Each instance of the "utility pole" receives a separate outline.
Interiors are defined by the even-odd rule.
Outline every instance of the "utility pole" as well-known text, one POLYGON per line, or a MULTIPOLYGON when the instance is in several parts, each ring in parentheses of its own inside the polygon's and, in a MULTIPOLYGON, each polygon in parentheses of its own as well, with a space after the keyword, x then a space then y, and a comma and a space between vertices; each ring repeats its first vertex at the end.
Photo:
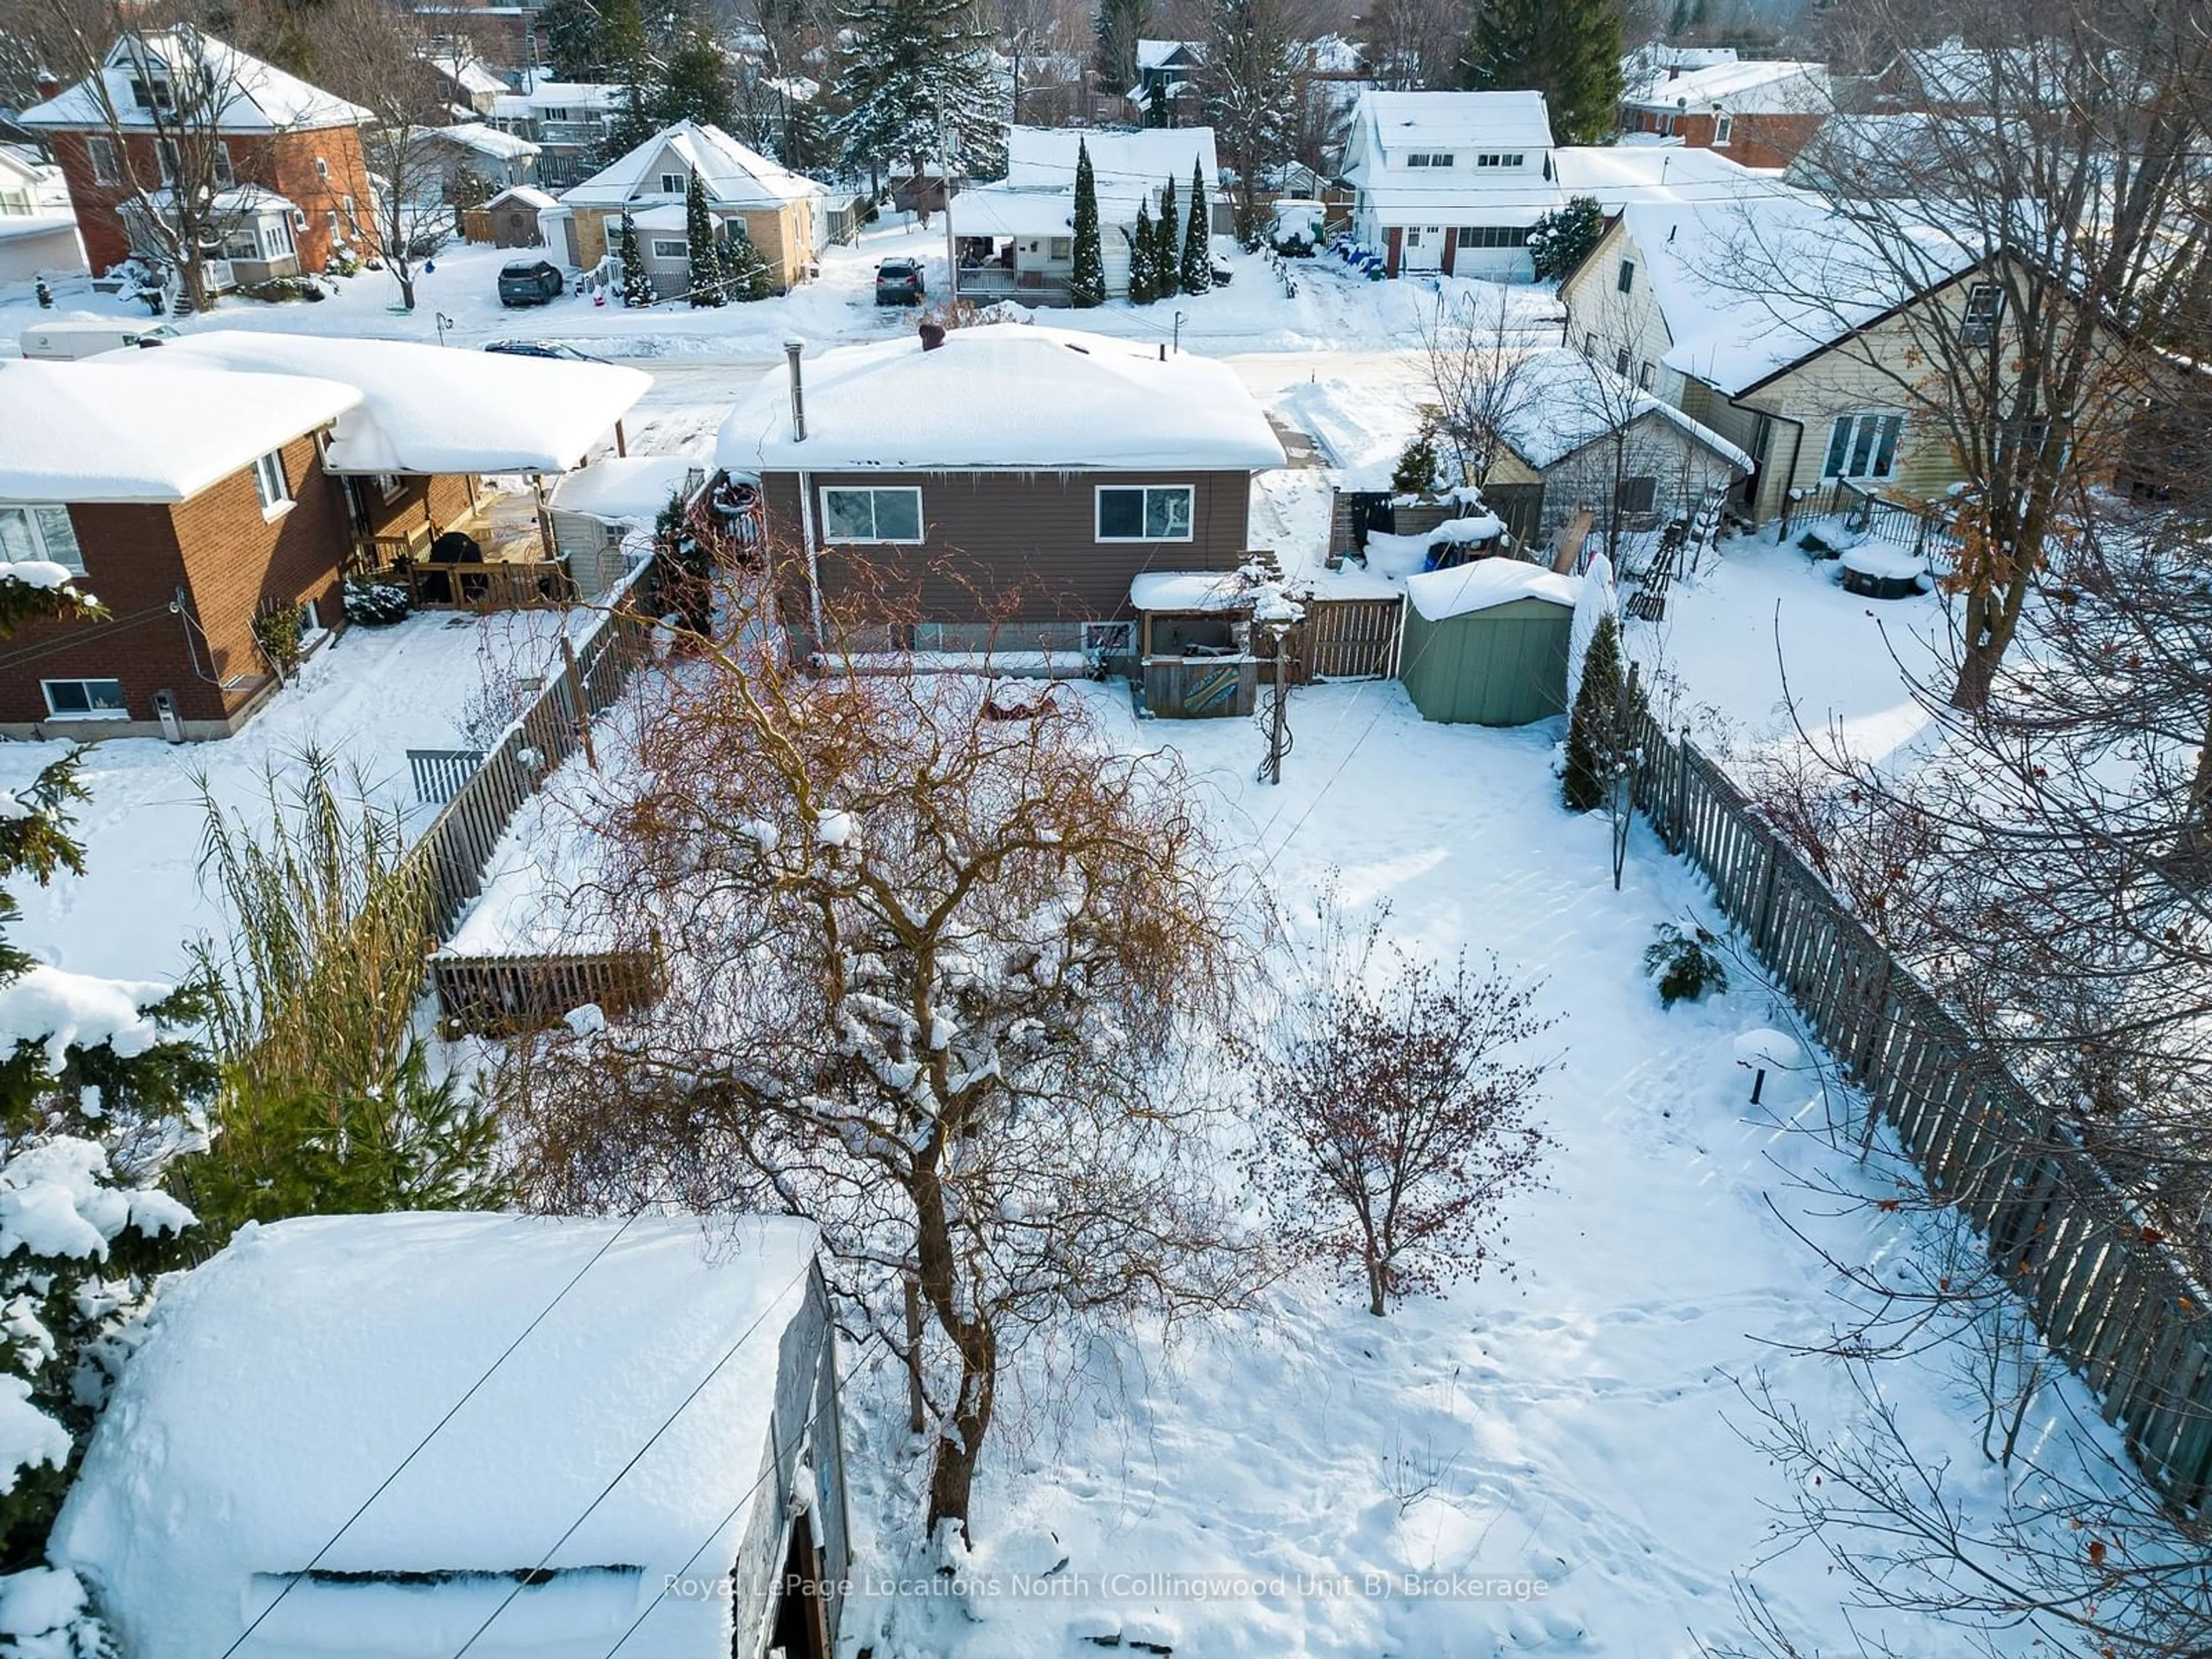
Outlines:
POLYGON ((956 241, 950 209, 952 187, 941 89, 936 94, 937 150, 940 188, 943 193, 943 213, 947 263, 946 289, 948 299, 957 298, 958 269, 956 241))
POLYGON ((1286 645, 1292 624, 1289 619, 1271 617, 1262 623, 1273 645, 1273 673, 1267 724, 1268 748, 1259 771, 1259 780, 1273 786, 1280 784, 1283 763, 1292 744, 1287 721, 1291 665, 1286 645))
POLYGON ((1177 355, 1180 351, 1180 331, 1186 319, 1186 313, 1178 309, 1173 315, 1173 349, 1177 355))

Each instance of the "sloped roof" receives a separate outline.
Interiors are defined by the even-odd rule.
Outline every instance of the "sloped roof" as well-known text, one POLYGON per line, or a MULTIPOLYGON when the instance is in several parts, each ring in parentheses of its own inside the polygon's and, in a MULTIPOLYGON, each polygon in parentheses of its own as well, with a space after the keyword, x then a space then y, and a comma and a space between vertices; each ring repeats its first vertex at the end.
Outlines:
POLYGON ((481 122, 468 122, 432 130, 436 136, 461 147, 498 160, 508 160, 539 155, 539 146, 526 139, 495 129, 481 122))
POLYGON ((1726 464, 1747 471, 1752 459, 1738 446, 1651 393, 1639 390, 1604 366, 1565 347, 1553 347, 1527 354, 1518 362, 1513 406, 1499 423, 1500 434, 1517 455, 1530 466, 1541 471, 1613 432, 1619 416, 1632 423, 1656 415, 1726 464))
MULTIPOLYGON (((182 102, 196 95, 219 100, 218 128, 223 131, 262 132, 358 125, 373 121, 372 113, 196 29, 183 29, 120 37, 109 52, 98 80, 121 126, 153 129, 155 112, 136 104, 130 82, 149 65, 163 69, 181 85, 182 102)), ((109 119, 95 82, 87 79, 21 113, 16 120, 27 128, 53 129, 105 128, 109 119)))
POLYGON ((524 96, 527 104, 534 109, 556 108, 589 108, 605 110, 618 107, 627 89, 620 83, 573 82, 544 79, 531 87, 524 96))
POLYGON ((1553 573, 1543 566, 1510 557, 1496 556, 1474 560, 1454 568, 1413 574, 1405 579, 1406 592, 1415 611, 1425 620, 1437 622, 1492 609, 1520 599, 1536 599, 1571 611, 1580 596, 1583 579, 1553 573))
POLYGON ((1371 89, 1362 93, 1354 119, 1364 123, 1385 155, 1409 149, 1454 149, 1492 145, 1527 151, 1548 149, 1553 143, 1543 94, 1534 91, 1465 92, 1388 92, 1371 89))
POLYGON ((1698 202, 1729 201, 1766 193, 1777 186, 1776 174, 1746 168, 1723 152, 1703 148, 1673 146, 1662 148, 1621 144, 1605 146, 1566 146, 1552 152, 1555 177, 1564 195, 1592 197, 1610 210, 1638 202, 1666 201, 1698 202))
POLYGON ((1828 70, 1824 64, 1801 61, 1758 60, 1718 64, 1668 78, 1662 74, 1629 91, 1622 101, 1634 107, 1660 110, 1718 108, 1735 113, 1823 113, 1832 107, 1828 70))
POLYGON ((510 90, 506 82, 483 64, 472 60, 465 62, 449 54, 430 56, 427 61, 460 88, 472 94, 503 94, 510 90))
POLYGON ((765 374, 726 419, 718 441, 719 464, 737 470, 1115 471, 1267 470, 1284 465, 1283 451, 1257 402, 1230 367, 1189 353, 1162 355, 1153 345, 1040 325, 982 325, 951 330, 939 349, 925 350, 918 337, 830 350, 803 363, 807 439, 793 441, 786 376, 765 374))
POLYGON ((562 472, 574 466, 650 388, 650 376, 626 367, 464 350, 416 343, 304 336, 231 328, 200 331, 126 359, 132 363, 152 357, 267 374, 309 376, 358 388, 361 403, 341 416, 328 450, 326 467, 334 472, 427 474, 562 472))
POLYGON ((146 1343, 133 1354, 53 1533, 52 1553, 100 1587, 102 1610, 142 1659, 220 1655, 293 1575, 316 1563, 256 1630, 248 1654, 443 1654, 489 1618, 550 1549, 549 1576, 501 1615, 494 1650, 596 1656, 632 1626, 640 1653, 699 1656, 732 1651, 732 1606, 728 1596, 659 1595, 670 1574, 727 1572, 748 1525, 774 1414, 783 1338, 806 1306, 816 1230, 793 1218, 744 1218, 708 1234, 696 1218, 647 1216, 630 1220, 423 1212, 295 1218, 242 1230, 218 1255, 165 1288, 146 1343))
POLYGON ((745 146, 719 128, 686 121, 661 131, 605 167, 562 194, 570 206, 621 207, 633 203, 682 200, 683 192, 671 195, 659 189, 662 157, 673 154, 686 172, 699 175, 711 204, 727 208, 768 207, 823 193, 824 187, 745 146))
POLYGON ((347 414, 362 403, 362 393, 349 386, 315 378, 235 373, 167 359, 165 349, 121 352, 86 362, 0 360, 0 500, 13 501, 165 503, 186 501, 277 447, 347 414))
POLYGON ((1103 194, 1131 195, 1154 190, 1171 177, 1185 191, 1195 166, 1212 186, 1220 175, 1214 131, 1211 127, 1160 128, 1120 133, 1017 125, 1009 130, 1006 184, 1018 188, 1063 188, 1073 191, 1079 149, 1087 149, 1098 190, 1103 194))
POLYGON ((557 199, 544 190, 527 185, 520 185, 508 187, 489 199, 485 204, 487 209, 507 203, 519 204, 541 211, 558 206, 557 199))
POLYGON ((1140 39, 1136 42, 1135 58, 1139 69, 1158 69, 1168 66, 1180 55, 1193 64, 1203 62, 1204 46, 1202 42, 1140 39))

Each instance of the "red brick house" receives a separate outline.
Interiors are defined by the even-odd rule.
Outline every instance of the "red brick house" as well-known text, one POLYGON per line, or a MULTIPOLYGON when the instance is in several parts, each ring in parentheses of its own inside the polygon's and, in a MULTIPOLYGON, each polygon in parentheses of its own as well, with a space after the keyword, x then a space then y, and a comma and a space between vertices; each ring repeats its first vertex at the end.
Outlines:
POLYGON ((1620 125, 1624 133, 1676 143, 1686 148, 1721 150, 1746 168, 1786 167, 1835 108, 1828 70, 1818 62, 1763 61, 1724 62, 1698 69, 1667 65, 1644 85, 1629 88, 1621 103, 1620 125))
POLYGON ((125 34, 110 50, 100 74, 47 97, 16 118, 46 140, 66 178, 88 262, 97 273, 144 249, 132 216, 165 212, 179 143, 193 151, 212 137, 220 248, 216 252, 216 289, 325 269, 336 246, 358 243, 374 215, 359 131, 371 113, 196 30, 125 34))
POLYGON ((0 642, 0 735, 90 738, 122 735, 219 738, 238 729, 277 688, 281 679, 256 633, 256 620, 268 611, 301 605, 310 635, 339 622, 339 572, 353 543, 347 495, 321 465, 327 428, 362 401, 359 391, 329 380, 236 373, 141 361, 132 353, 118 362, 0 361, 0 561, 59 564, 107 609, 106 621, 35 624, 0 642))

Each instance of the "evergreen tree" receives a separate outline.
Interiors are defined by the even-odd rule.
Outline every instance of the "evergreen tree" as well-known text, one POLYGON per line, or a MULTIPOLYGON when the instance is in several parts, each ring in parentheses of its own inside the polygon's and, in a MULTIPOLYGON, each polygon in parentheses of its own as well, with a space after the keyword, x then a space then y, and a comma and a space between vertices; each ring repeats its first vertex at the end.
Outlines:
POLYGON ((684 121, 726 129, 732 125, 732 97, 727 63, 711 33, 696 27, 688 29, 661 65, 652 113, 657 129, 684 121))
POLYGON ((753 301, 774 296, 776 287, 776 275, 761 252, 747 235, 733 234, 724 244, 724 289, 731 300, 740 301, 753 301))
POLYGON ((1595 245, 1603 230, 1602 205, 1594 197, 1574 197, 1561 207, 1540 215, 1530 230, 1527 245, 1537 281, 1560 281, 1569 275, 1595 245))
POLYGON ((834 102, 842 112, 831 125, 846 163, 859 170, 921 172, 939 152, 940 116, 945 143, 972 177, 987 179, 1004 173, 1006 109, 992 68, 989 35, 979 28, 969 0, 855 0, 842 19, 853 33, 834 84, 834 102))
POLYGON ((1480 0, 1466 59, 1466 85, 1474 90, 1534 89, 1545 94, 1552 132, 1559 143, 1599 143, 1614 131, 1622 90, 1620 7, 1618 0, 1480 0))
POLYGON ((1285 0, 1213 0, 1205 58, 1198 76, 1203 109, 1218 137, 1223 159, 1237 178, 1240 236, 1257 216, 1253 192, 1261 172, 1296 154, 1301 112, 1298 81, 1294 70, 1300 49, 1285 0))
POLYGON ((627 212, 623 216, 617 251, 622 270, 620 295, 624 307, 648 307, 654 303, 655 294, 643 263, 634 222, 627 212))
MULTIPOLYGON (((0 1464, 0 1571, 28 1566, 43 1559, 46 1534, 149 1300, 154 1273, 180 1263, 180 1238, 195 1218, 157 1185, 173 1158, 204 1137, 197 1117, 216 1080, 212 1056, 177 1033, 201 1019, 205 1006, 197 991, 161 996, 155 988, 59 973, 0 937, 0 982, 14 984, 36 975, 0 1036, 0 1304, 7 1308, 7 1339, 0 1346, 0 1393, 9 1403, 10 1436, 0 1464), (39 1010, 69 1011, 74 1030, 59 1034, 39 1010)), ((82 872, 82 853, 71 834, 71 805, 85 797, 76 775, 82 751, 72 750, 0 802, 0 882, 82 872)), ((70 587, 0 577, 0 639, 29 622, 95 621, 106 613, 70 587)), ((0 927, 19 913, 13 897, 0 888, 0 927)), ((70 1651, 106 1651, 87 1643, 70 1651)))
POLYGON ((590 82, 602 78, 608 57, 607 33, 602 13, 595 0, 547 0, 538 14, 538 27, 547 60, 556 79, 590 82))
POLYGON ((1602 806, 1627 761, 1641 718, 1641 708, 1629 706, 1617 622, 1609 611, 1599 618, 1584 655, 1578 691, 1571 714, 1563 785, 1564 801, 1572 811, 1587 811, 1602 806))
POLYGON ((1094 307, 1103 303, 1107 296, 1094 173, 1085 141, 1079 139, 1074 192, 1073 268, 1070 288, 1071 304, 1079 308, 1094 307))
POLYGON ((1158 298, 1173 298, 1179 292, 1182 228, 1177 207, 1176 181, 1170 177, 1161 192, 1160 216, 1154 226, 1153 270, 1158 298))
POLYGON ((1201 163, 1194 161, 1187 228, 1179 253, 1179 282, 1186 293, 1197 294, 1208 291, 1212 284, 1211 252, 1210 207, 1201 163))
POLYGON ((686 198, 686 230, 690 304, 695 307, 720 307, 726 300, 727 261, 708 204, 702 177, 695 172, 690 175, 686 198))
POLYGON ((1157 240, 1148 204, 1140 202, 1133 231, 1130 238, 1130 271, 1128 282, 1128 296, 1133 304, 1149 305, 1160 297, 1157 271, 1157 240))
POLYGON ((1137 41, 1145 36, 1151 21, 1152 11, 1148 0, 1102 0, 1095 19, 1097 47, 1096 64, 1106 91, 1124 94, 1135 88, 1138 80, 1137 41))

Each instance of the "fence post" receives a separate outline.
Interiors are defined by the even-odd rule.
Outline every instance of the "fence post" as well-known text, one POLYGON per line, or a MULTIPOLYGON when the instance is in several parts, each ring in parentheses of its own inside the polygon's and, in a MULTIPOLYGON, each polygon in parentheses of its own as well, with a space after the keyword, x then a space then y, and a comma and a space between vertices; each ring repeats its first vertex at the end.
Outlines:
POLYGON ((560 644, 564 680, 575 719, 577 731, 589 768, 595 772, 599 770, 592 731, 592 716, 573 645, 564 625, 561 632, 560 644))

